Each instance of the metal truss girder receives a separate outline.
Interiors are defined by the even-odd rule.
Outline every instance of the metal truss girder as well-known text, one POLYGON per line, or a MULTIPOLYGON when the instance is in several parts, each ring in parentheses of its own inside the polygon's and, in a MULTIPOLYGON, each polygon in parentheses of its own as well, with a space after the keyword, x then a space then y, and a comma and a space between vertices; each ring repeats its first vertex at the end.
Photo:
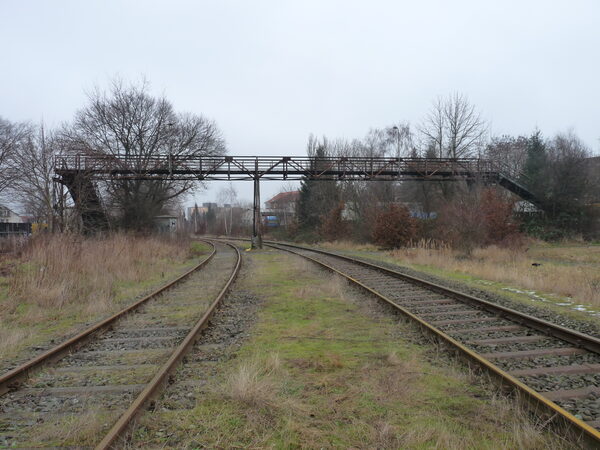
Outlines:
POLYGON ((397 158, 375 157, 330 157, 320 158, 304 156, 187 156, 182 157, 167 155, 142 159, 124 155, 106 155, 70 154, 55 157, 54 166, 58 181, 83 173, 91 179, 98 180, 125 179, 146 180, 161 180, 165 179, 186 181, 197 180, 253 180, 257 178, 264 180, 297 180, 302 178, 330 180, 405 180, 448 181, 480 178, 488 182, 513 181, 500 183, 511 188, 518 185, 519 190, 524 190, 522 183, 514 180, 523 180, 522 174, 512 174, 508 169, 493 161, 475 158, 397 158))

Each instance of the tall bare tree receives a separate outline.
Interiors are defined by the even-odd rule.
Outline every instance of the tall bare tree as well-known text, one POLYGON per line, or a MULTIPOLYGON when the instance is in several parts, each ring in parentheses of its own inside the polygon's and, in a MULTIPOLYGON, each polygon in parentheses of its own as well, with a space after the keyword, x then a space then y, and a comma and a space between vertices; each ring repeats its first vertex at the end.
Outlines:
POLYGON ((11 190, 14 195, 23 205, 27 213, 33 216, 37 222, 46 222, 52 227, 55 215, 53 206, 56 201, 53 191, 53 179, 54 173, 53 158, 58 152, 58 143, 53 133, 47 133, 42 123, 38 128, 30 125, 27 129, 27 134, 22 137, 18 151, 12 155, 11 160, 16 175, 11 190))
POLYGON ((237 191, 231 182, 229 185, 221 189, 218 194, 218 201, 223 204, 223 208, 222 213, 224 222, 225 234, 230 235, 232 231, 233 215, 233 207, 237 201, 238 195, 237 191), (225 208, 226 203, 229 207, 225 208))
POLYGON ((12 156, 18 152, 19 147, 30 132, 30 126, 25 123, 13 123, 0 117, 0 192, 4 191, 12 183, 17 173, 14 166, 11 162, 12 156))
POLYGON ((557 134, 548 144, 548 166, 544 174, 548 179, 548 190, 545 194, 550 201, 555 214, 559 212, 566 213, 577 211, 590 200, 590 195, 593 189, 591 185, 592 180, 588 171, 589 160, 591 153, 584 143, 572 131, 557 134))
MULTIPOLYGON (((116 79, 107 91, 95 90, 88 95, 88 105, 77 113, 73 124, 65 131, 64 136, 69 151, 82 152, 92 155, 103 155, 126 158, 127 169, 142 173, 146 170, 162 163, 167 170, 194 157, 225 153, 225 144, 220 131, 214 122, 198 115, 176 113, 167 98, 151 96, 147 81, 136 84, 128 84, 116 79)), ((128 228, 141 229, 149 227, 153 217, 161 212, 170 201, 191 190, 199 184, 193 181, 155 180, 122 180, 107 181, 104 185, 105 202, 113 211, 117 211, 120 225, 128 228)))
POLYGON ((487 131, 487 125, 475 108, 464 95, 456 93, 444 98, 440 97, 435 100, 430 110, 419 129, 424 139, 426 149, 434 149, 437 157, 455 158, 476 156, 482 148, 487 131))
POLYGON ((493 137, 485 149, 485 155, 487 159, 499 163, 510 175, 517 176, 523 170, 527 156, 527 151, 529 140, 527 136, 521 136, 515 137, 507 135, 493 137))
POLYGON ((396 125, 391 126, 386 128, 386 132, 395 147, 395 151, 391 154, 397 158, 406 157, 415 157, 418 155, 418 151, 415 145, 413 133, 409 122, 401 122, 396 125))

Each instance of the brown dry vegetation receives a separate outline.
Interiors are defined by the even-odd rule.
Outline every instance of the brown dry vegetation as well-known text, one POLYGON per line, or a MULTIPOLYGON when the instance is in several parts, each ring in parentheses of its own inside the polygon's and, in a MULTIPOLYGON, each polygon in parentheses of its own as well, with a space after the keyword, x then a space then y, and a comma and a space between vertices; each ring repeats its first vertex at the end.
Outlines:
MULTIPOLYGON (((506 248, 494 246, 474 249, 470 255, 438 242, 430 241, 421 241, 404 248, 378 254, 390 261, 420 269, 433 268, 435 274, 459 279, 463 275, 501 283, 522 290, 557 295, 563 297, 570 297, 576 302, 599 306, 600 302, 600 246, 577 246, 572 244, 567 246, 551 247, 532 241, 528 247, 518 248, 506 248), (531 266, 538 262, 540 266, 531 266)), ((370 245, 358 245, 346 242, 324 243, 325 248, 350 252, 369 252, 368 256, 372 257, 377 248, 370 245)))
POLYGON ((73 326, 115 310, 122 300, 126 300, 173 276, 192 263, 189 242, 149 236, 115 234, 110 236, 88 239, 72 235, 51 235, 35 237, 21 250, 20 254, 3 263, 12 269, 4 274, 0 313, 0 359, 24 344, 40 332, 40 327, 49 332, 48 337, 68 332, 73 326))
POLYGON ((67 235, 56 235, 34 240, 25 249, 21 258, 22 265, 14 274, 10 284, 10 295, 16 302, 29 301, 41 307, 60 308, 66 304, 73 303, 84 304, 93 309, 104 309, 101 303, 113 300, 115 283, 121 281, 139 282, 147 278, 147 267, 155 267, 171 260, 180 261, 185 259, 189 252, 188 246, 157 238, 116 235, 102 239, 84 239, 67 235))
MULTIPOLYGON (((418 247, 396 250, 390 253, 393 258, 413 264, 431 266, 480 278, 512 285, 521 289, 555 294, 566 297, 571 297, 577 302, 600 305, 600 247, 598 247, 596 264, 585 265, 575 264, 569 265, 559 258, 542 262, 540 266, 531 266, 538 261, 537 255, 544 250, 510 249, 491 246, 486 248, 475 249, 470 258, 465 258, 463 254, 449 248, 431 249, 418 247)), ((571 248, 564 251, 565 257, 580 250, 571 248)))
POLYGON ((264 364, 258 359, 252 359, 239 365, 235 371, 231 372, 227 378, 222 391, 224 396, 248 406, 259 408, 272 406, 274 402, 274 387, 270 379, 272 374, 281 367, 278 355, 274 353, 274 357, 268 359, 277 361, 276 366, 269 364, 264 364))

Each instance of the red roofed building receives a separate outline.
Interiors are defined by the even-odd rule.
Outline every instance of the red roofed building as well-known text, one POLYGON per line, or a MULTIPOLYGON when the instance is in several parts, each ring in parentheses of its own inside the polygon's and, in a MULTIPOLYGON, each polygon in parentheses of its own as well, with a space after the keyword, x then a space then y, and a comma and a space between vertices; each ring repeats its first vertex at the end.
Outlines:
POLYGON ((281 192, 265 202, 266 212, 270 215, 277 216, 279 220, 279 224, 283 226, 288 225, 292 222, 296 214, 296 206, 300 195, 300 191, 290 191, 288 192, 281 192))

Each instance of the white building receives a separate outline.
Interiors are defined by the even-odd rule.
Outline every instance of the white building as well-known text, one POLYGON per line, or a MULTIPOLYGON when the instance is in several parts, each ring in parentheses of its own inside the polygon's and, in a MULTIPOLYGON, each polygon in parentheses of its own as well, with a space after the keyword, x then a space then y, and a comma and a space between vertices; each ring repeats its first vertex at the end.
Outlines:
POLYGON ((0 223, 25 223, 22 217, 11 210, 7 206, 0 205, 0 223))

